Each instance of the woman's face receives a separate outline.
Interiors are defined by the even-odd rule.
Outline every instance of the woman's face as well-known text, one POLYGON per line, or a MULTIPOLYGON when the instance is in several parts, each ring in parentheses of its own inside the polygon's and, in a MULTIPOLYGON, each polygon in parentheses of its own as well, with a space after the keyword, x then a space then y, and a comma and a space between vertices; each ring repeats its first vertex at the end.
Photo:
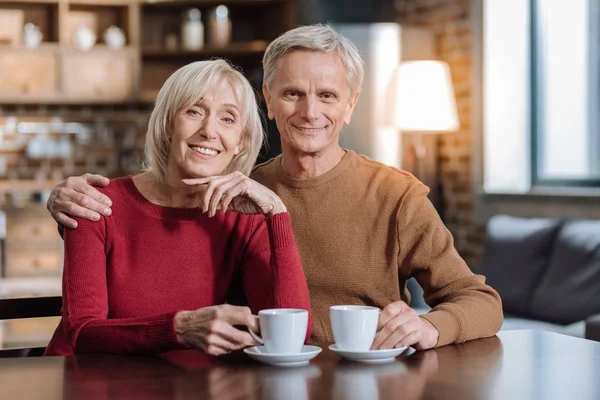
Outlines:
POLYGON ((221 174, 227 167, 234 156, 240 153, 241 147, 242 124, 239 104, 230 83, 224 81, 207 90, 204 96, 195 103, 184 106, 175 116, 172 122, 172 129, 169 136, 170 142, 167 163, 168 176, 177 179, 204 177, 221 174))

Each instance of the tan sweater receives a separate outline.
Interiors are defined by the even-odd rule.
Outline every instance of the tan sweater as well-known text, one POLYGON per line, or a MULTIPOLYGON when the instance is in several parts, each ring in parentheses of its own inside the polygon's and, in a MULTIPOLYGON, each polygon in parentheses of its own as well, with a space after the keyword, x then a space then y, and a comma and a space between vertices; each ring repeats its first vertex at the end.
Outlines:
POLYGON ((310 343, 321 344, 333 343, 330 325, 329 306, 339 304, 362 304, 382 307, 399 300, 411 303, 405 281, 414 276, 424 289, 426 302, 433 308, 428 314, 422 316, 434 325, 439 332, 438 346, 494 335, 499 329, 503 318, 500 298, 496 292, 486 284, 483 276, 473 274, 453 246, 453 239, 427 197, 429 189, 410 174, 384 165, 348 150, 341 162, 332 170, 314 179, 300 180, 288 175, 281 169, 281 155, 256 167, 252 177, 278 194, 287 206, 292 218, 292 226, 307 278, 314 318, 314 328, 310 343))

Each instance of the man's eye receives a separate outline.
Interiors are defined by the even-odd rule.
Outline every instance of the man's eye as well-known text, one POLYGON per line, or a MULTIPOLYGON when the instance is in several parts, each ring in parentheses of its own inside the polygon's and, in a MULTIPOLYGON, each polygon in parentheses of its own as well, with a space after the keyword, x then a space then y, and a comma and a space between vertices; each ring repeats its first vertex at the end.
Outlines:
POLYGON ((290 97, 299 97, 300 95, 301 94, 297 91, 288 91, 287 95, 290 97))

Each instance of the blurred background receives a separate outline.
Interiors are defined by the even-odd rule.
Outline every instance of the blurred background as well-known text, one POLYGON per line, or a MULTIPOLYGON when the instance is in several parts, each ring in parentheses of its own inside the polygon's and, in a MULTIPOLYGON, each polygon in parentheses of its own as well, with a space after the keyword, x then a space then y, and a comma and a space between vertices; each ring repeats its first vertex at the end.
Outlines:
MULTIPOLYGON (((410 171, 431 188, 430 197, 455 240, 459 252, 475 272, 484 273, 503 296, 507 327, 531 324, 583 337, 583 319, 600 311, 600 235, 600 127, 598 122, 600 91, 600 5, 598 0, 207 0, 26 0, 0 1, 0 298, 60 295, 63 249, 57 228, 44 207, 50 190, 67 177, 88 172, 115 177, 140 171, 147 120, 160 85, 176 68, 193 61, 223 56, 240 68, 260 94, 262 54, 270 41, 288 29, 304 24, 329 23, 357 45, 367 64, 363 91, 351 125, 343 129, 342 145, 387 164, 410 171)), ((6 348, 36 344, 45 345, 57 323, 56 318, 5 321, 1 326, 0 346, 6 348)), ((273 123, 267 123, 269 140, 258 161, 266 160, 280 153, 279 133, 273 123)))

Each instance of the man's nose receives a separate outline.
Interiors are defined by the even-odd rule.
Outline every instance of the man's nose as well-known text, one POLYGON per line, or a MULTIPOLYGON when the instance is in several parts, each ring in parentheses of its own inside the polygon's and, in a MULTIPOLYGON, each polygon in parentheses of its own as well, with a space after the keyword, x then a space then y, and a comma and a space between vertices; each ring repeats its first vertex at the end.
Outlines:
POLYGON ((309 121, 313 121, 318 118, 319 108, 318 110, 319 105, 317 99, 310 96, 306 96, 302 101, 301 110, 301 116, 309 121))

